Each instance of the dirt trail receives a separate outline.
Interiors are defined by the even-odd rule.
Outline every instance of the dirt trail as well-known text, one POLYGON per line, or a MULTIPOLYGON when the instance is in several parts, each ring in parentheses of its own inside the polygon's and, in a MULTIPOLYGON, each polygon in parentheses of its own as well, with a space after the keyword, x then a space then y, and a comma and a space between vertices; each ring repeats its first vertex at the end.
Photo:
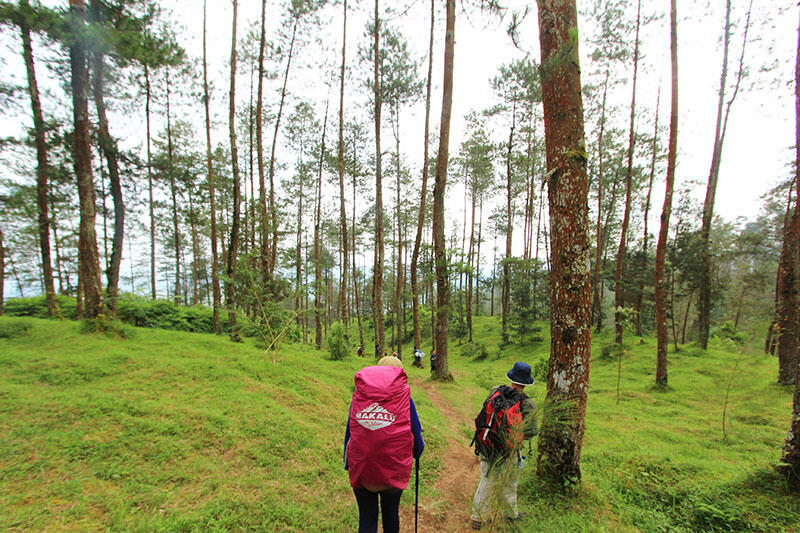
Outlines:
MULTIPOLYGON (((419 503, 419 532, 449 532, 458 533, 471 531, 469 515, 479 470, 478 459, 463 437, 459 427, 472 424, 472 420, 455 409, 436 389, 435 385, 422 378, 418 377, 411 380, 415 390, 423 389, 430 400, 440 411, 446 421, 448 441, 444 455, 440 458, 443 466, 433 485, 439 496, 433 500, 422 498, 419 503)), ((400 514, 401 532, 414 532, 414 501, 413 473, 411 481, 403 499, 413 504, 401 507, 400 514)), ((420 461, 426 460, 424 452, 420 461)), ((425 478, 421 477, 421 483, 425 483, 425 478)))

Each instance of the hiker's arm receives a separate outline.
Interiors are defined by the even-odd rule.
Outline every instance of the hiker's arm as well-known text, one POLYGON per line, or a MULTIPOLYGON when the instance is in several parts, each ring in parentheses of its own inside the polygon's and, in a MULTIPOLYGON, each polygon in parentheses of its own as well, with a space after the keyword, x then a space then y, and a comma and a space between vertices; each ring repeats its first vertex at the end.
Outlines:
POLYGON ((347 454, 347 447, 350 437, 350 418, 349 414, 352 407, 352 403, 349 410, 348 408, 348 415, 344 440, 344 448, 343 457, 344 469, 348 471, 347 454))
POLYGON ((418 417, 413 399, 410 399, 410 410, 411 428, 414 439, 413 454, 413 458, 420 458, 425 446, 422 436, 422 431, 420 422, 418 417))

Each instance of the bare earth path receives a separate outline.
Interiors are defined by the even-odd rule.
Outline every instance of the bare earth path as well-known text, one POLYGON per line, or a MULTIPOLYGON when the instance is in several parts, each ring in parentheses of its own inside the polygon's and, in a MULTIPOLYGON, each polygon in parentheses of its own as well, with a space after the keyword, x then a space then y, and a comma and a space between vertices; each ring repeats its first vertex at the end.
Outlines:
MULTIPOLYGON (((471 426, 473 422, 469 415, 460 412, 436 390, 435 384, 420 377, 412 378, 413 390, 424 390, 431 403, 437 407, 446 421, 448 440, 444 454, 440 459, 443 467, 433 485, 438 495, 433 501, 422 497, 419 503, 419 532, 471 532, 469 515, 473 495, 478 479, 478 459, 468 445, 460 428, 464 426, 471 426)), ((400 514, 401 532, 414 532, 414 479, 413 475, 403 499, 412 503, 401 507, 400 514)), ((425 452, 420 460, 425 462, 425 452)), ((419 483, 426 482, 423 476, 419 483)))

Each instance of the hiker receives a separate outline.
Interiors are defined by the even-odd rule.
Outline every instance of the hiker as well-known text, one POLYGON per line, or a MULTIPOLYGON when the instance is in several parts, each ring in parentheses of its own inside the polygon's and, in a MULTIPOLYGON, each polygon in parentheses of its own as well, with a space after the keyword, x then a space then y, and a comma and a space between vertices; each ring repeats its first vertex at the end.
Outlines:
POLYGON ((414 352, 414 360, 413 365, 418 367, 420 368, 424 368, 422 361, 425 355, 425 353, 421 351, 419 347, 415 347, 414 352))
POLYGON ((363 357, 363 346, 358 346, 357 350, 357 354, 359 357, 363 357))
POLYGON ((435 372, 437 368, 437 364, 438 358, 436 350, 432 350, 430 360, 431 373, 435 372))
POLYGON ((354 374, 355 388, 350 407, 344 442, 344 467, 349 473, 349 479, 355 495, 359 510, 359 533, 378 533, 379 503, 384 533, 399 533, 399 501, 409 482, 413 459, 419 459, 425 445, 422 438, 421 427, 401 360, 395 357, 384 357, 374 366, 367 367, 354 374))
POLYGON ((537 434, 535 403, 524 393, 525 387, 534 384, 530 365, 523 362, 516 362, 511 370, 506 374, 511 382, 511 386, 501 385, 491 390, 476 421, 476 429, 473 441, 476 447, 475 452, 480 458, 480 481, 474 496, 471 517, 472 529, 481 530, 482 520, 489 517, 490 498, 493 492, 502 496, 507 520, 514 521, 520 517, 517 504, 517 489, 526 457, 521 452, 522 440, 531 438, 537 434))

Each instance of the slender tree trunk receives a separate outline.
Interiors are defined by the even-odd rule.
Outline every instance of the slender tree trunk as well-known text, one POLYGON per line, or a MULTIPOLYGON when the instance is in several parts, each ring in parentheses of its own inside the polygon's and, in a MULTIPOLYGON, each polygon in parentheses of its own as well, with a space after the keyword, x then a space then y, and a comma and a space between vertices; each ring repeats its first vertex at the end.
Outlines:
MULTIPOLYGON (((780 469, 793 489, 800 492, 800 357, 796 357, 794 365, 795 369, 795 389, 793 397, 793 408, 789 431, 786 437, 782 452, 780 469)), ((795 169, 795 188, 797 195, 797 201, 795 215, 793 220, 795 237, 800 236, 800 28, 798 28, 798 40, 795 79, 796 116, 795 169)), ((797 286, 795 281, 794 302, 795 312, 794 316, 797 317, 797 310, 799 305, 797 286)), ((794 259, 795 265, 800 264, 800 247, 796 247, 794 259)))
POLYGON ((418 264, 424 224, 427 195, 427 185, 429 169, 428 161, 429 139, 429 124, 431 101, 431 88, 433 55, 435 0, 431 0, 431 19, 429 39, 428 69, 426 87, 423 160, 422 169, 422 184, 417 223, 417 228, 414 246, 412 254, 410 271, 410 280, 412 292, 412 312, 414 343, 417 347, 421 347, 420 305, 419 300, 418 273, 418 264))
POLYGON ((212 265, 213 318, 213 325, 215 333, 219 334, 221 330, 219 315, 221 300, 219 277, 219 262, 217 244, 215 193, 212 159, 212 149, 210 131, 209 93, 208 89, 207 60, 206 15, 206 0, 204 0, 203 9, 203 76, 205 120, 207 177, 209 192, 209 202, 211 233, 212 265))
POLYGON ((318 168, 318 173, 316 189, 316 199, 314 231, 314 253, 315 275, 315 344, 317 349, 321 349, 322 345, 322 310, 321 306, 322 292, 322 270, 320 258, 321 254, 321 220, 322 216, 321 207, 322 183, 322 173, 325 154, 325 142, 328 114, 328 101, 326 101, 325 116, 322 134, 318 168))
POLYGON ((446 0, 446 30, 444 62, 443 98, 440 125, 439 147, 437 159, 433 200, 433 233, 437 292, 436 305, 437 309, 436 338, 437 358, 436 378, 442 380, 451 380, 448 361, 449 303, 450 299, 449 282, 449 268, 446 252, 446 245, 444 229, 444 205, 449 149, 450 122, 452 106, 455 30, 455 0, 446 0))
POLYGON ((621 310, 624 306, 624 293, 622 285, 622 280, 627 249, 627 231, 629 223, 631 204, 633 163, 633 156, 635 148, 635 108, 638 65, 640 16, 641 0, 637 4, 637 17, 635 37, 633 75, 633 86, 631 102, 629 142, 627 154, 626 181, 626 198, 619 245, 616 261, 615 290, 615 343, 621 346, 623 341, 623 326, 624 314, 621 310))
MULTIPOLYGON (((37 158, 37 194, 38 216, 38 231, 47 310, 48 317, 60 317, 61 313, 55 291, 51 258, 50 243, 50 222, 48 206, 49 186, 48 182, 49 171, 43 114, 42 113, 31 42, 30 30, 23 15, 20 27, 23 46, 23 52, 26 68, 29 94, 31 102, 37 158)), ((25 0, 22 5, 27 8, 30 4, 25 0)), ((0 314, 2 314, 2 300, 0 295, 0 314)), ((0 254, 3 245, 0 241, 0 254)))
POLYGON ((660 105, 660 86, 657 92, 656 114, 652 147, 652 154, 651 165, 646 198, 644 207, 643 226, 643 239, 641 259, 639 263, 640 273, 640 280, 637 293, 636 312, 636 334, 641 337, 643 335, 642 320, 642 313, 644 297, 644 289, 645 271, 647 267, 647 256, 649 240, 648 225, 649 214, 657 155, 657 145, 659 114, 658 110, 660 105))
POLYGON ((723 106, 727 81, 728 57, 731 28, 730 16, 731 0, 726 0, 725 21, 723 33, 723 63, 720 84, 714 145, 711 165, 704 204, 701 230, 702 248, 702 262, 700 291, 698 303, 698 311, 699 339, 702 349, 707 349, 710 328, 712 271, 711 243, 710 236, 716 190, 721 162, 722 149, 731 107, 737 95, 743 74, 744 64, 744 57, 750 20, 751 8, 748 8, 738 72, 733 94, 727 103, 723 119, 723 106))
POLYGON ((240 183, 235 126, 235 82, 237 62, 236 36, 238 0, 232 0, 233 9, 230 69, 229 112, 229 130, 233 178, 233 211, 231 223, 231 233, 227 256, 225 292, 231 339, 235 341, 239 339, 236 323, 236 300, 235 289, 232 281, 235 273, 235 267, 239 237, 240 199, 240 183))
POLYGON ((256 129, 257 163, 259 178, 259 206, 260 214, 259 218, 260 234, 260 266, 265 287, 269 281, 269 254, 270 246, 269 242, 267 198, 264 170, 263 143, 263 91, 265 36, 265 20, 266 0, 262 0, 261 7, 261 23, 259 44, 257 98, 256 111, 256 129))
POLYGON ((53 243, 56 261, 56 269, 59 285, 59 294, 67 294, 69 287, 69 280, 67 275, 67 280, 65 285, 60 248, 57 229, 57 219, 54 201, 52 195, 48 195, 49 208, 50 218, 53 236, 53 243))
POLYGON ((399 105, 395 102, 393 117, 393 128, 396 145, 395 171, 396 177, 396 212, 397 240, 396 251, 397 255, 396 272, 396 280, 394 302, 395 314, 396 334, 395 338, 396 350, 398 357, 402 358, 402 339, 401 324, 403 323, 402 302, 402 291, 404 283, 403 250, 403 240, 401 214, 401 200, 402 196, 400 179, 401 175, 400 158, 400 136, 399 113, 399 105))
POLYGON ((0 227, 0 316, 4 315, 4 296, 5 274, 5 250, 2 230, 0 227))
POLYGON ((516 102, 514 102, 512 109, 512 122, 508 139, 506 158, 506 209, 507 213, 506 226, 506 237, 505 260, 503 264, 503 278, 501 302, 502 306, 502 319, 501 324, 502 342, 506 343, 508 339, 507 328, 507 321, 510 305, 510 266, 509 261, 511 257, 512 245, 513 220, 512 201, 512 157, 514 133, 516 122, 516 102))
POLYGON ((584 431, 590 357, 591 325, 588 218, 588 187, 577 35, 577 12, 574 0, 541 0, 538 4, 542 66, 542 90, 544 109, 546 152, 549 181, 549 209, 552 222, 551 313, 551 350, 548 376, 547 401, 556 403, 565 401, 571 404, 571 416, 566 428, 543 422, 539 438, 538 472, 560 484, 580 482, 580 456, 584 431))
POLYGON ((197 218, 194 206, 193 195, 193 191, 189 191, 189 204, 190 202, 189 218, 191 234, 193 260, 192 267, 192 286, 193 290, 192 297, 192 305, 198 305, 200 300, 199 293, 199 264, 200 254, 198 241, 197 222, 197 218))
POLYGON ((347 287, 348 265, 349 256, 348 251, 347 220, 345 205, 344 166, 344 98, 346 63, 346 44, 347 0, 344 0, 343 11, 343 25, 342 58, 340 77, 339 120, 338 160, 340 202, 340 216, 342 251, 342 265, 339 292, 339 315, 345 325, 349 324, 349 311, 347 307, 347 287))
MULTIPOLYGON (((93 95, 98 118, 98 127, 99 143, 106 160, 109 173, 110 186, 114 207, 114 229, 111 258, 107 268, 107 290, 108 304, 112 312, 116 312, 117 303, 120 267, 123 247, 125 210, 121 185, 118 161, 118 149, 115 141, 110 134, 104 98, 104 69, 105 65, 103 52, 97 49, 93 55, 94 82, 93 87, 93 95)), ((92 8, 96 22, 101 23, 98 1, 93 1, 92 8)))
POLYGON ((382 86, 381 87, 379 46, 380 35, 379 0, 375 0, 374 19, 374 37, 373 48, 374 70, 374 108, 375 130, 376 164, 375 235, 375 244, 373 278, 373 311, 376 351, 376 356, 382 356, 385 346, 384 310, 383 305, 383 276, 384 246, 383 201, 382 197, 381 134, 382 86))
POLYGON ((473 263, 475 238, 475 223, 476 199, 476 191, 473 189, 471 197, 471 225, 468 250, 468 260, 467 289, 465 302, 466 320, 468 332, 468 341, 473 342, 472 300, 473 280, 473 272, 474 268, 473 263))
POLYGON ((289 76, 297 30, 299 22, 299 17, 295 16, 290 44, 286 69, 285 69, 280 101, 275 123, 270 159, 269 172, 270 189, 269 198, 270 220, 272 233, 272 237, 268 269, 269 279, 273 277, 277 255, 278 228, 277 209, 275 198, 274 176, 275 172, 275 155, 280 122, 285 101, 287 85, 289 76))
MULTIPOLYGON (((359 335, 359 346, 364 347, 364 341, 361 314, 360 300, 356 261, 356 204, 357 182, 357 176, 354 170, 353 179, 353 193, 352 216, 352 229, 351 233, 352 253, 352 275, 355 303, 355 310, 357 319, 359 335)), ((354 142, 353 149, 353 158, 356 159, 356 147, 354 142)))
POLYGON ((599 273, 602 260, 603 242, 601 221, 603 190, 604 186, 603 179, 603 143, 608 82, 610 74, 610 72, 607 66, 604 84, 598 138, 598 181, 597 185, 598 191, 596 233, 596 238, 595 261, 593 273, 593 301, 592 314, 593 322, 597 324, 596 329, 599 333, 602 327, 602 316, 599 273))
POLYGON ((150 223, 149 227, 150 233, 150 275, 151 297, 154 301, 157 297, 156 280, 155 238, 154 187, 152 172, 151 136, 150 129, 150 111, 151 89, 148 65, 145 63, 144 67, 146 96, 145 105, 146 121, 147 165, 148 187, 148 207, 150 223))
POLYGON ((175 253, 175 281, 174 300, 177 305, 181 300, 181 243, 178 218, 177 195, 177 190, 175 181, 174 160, 171 125, 170 92, 169 66, 165 66, 166 105, 167 139, 168 172, 172 205, 172 212, 175 253))
MULTIPOLYGON (((297 227, 296 234, 297 238, 295 251, 296 257, 296 265, 295 274, 296 278, 295 289, 295 309, 301 310, 303 264, 302 249, 303 201, 304 197, 303 184, 304 179, 300 176, 299 183, 298 208, 297 213, 297 227)), ((300 326, 302 319, 302 315, 298 315, 296 320, 300 326)))
MULTIPOLYGON (((668 384, 667 354, 668 345, 666 315, 667 305, 667 298, 664 287, 665 260, 673 193, 677 154, 678 114, 678 65, 677 34, 677 0, 671 0, 670 21, 671 75, 671 101, 669 142, 664 204, 662 210, 660 227, 655 259, 654 276, 657 340, 657 352, 656 385, 665 388, 668 384)), ((654 160, 655 158, 655 136, 654 138, 654 160)))
POLYGON ((687 298, 686 309, 684 315, 682 327, 681 340, 681 344, 686 344, 686 331, 688 322, 688 318, 690 311, 692 299, 694 295, 694 288, 689 294, 687 298))
POLYGON ((474 269, 475 279, 474 312, 475 316, 481 315, 480 284, 481 251, 482 231, 483 195, 480 200, 479 208, 477 245, 476 260, 474 269))
POLYGON ((95 231, 96 199, 91 166, 91 147, 88 108, 88 88, 87 49, 85 39, 85 6, 83 0, 70 0, 70 25, 74 40, 70 47, 71 83, 73 106, 74 130, 74 164, 77 180, 80 203, 79 249, 81 250, 79 265, 80 275, 85 303, 85 317, 92 319, 103 313, 103 303, 98 251, 95 231))

